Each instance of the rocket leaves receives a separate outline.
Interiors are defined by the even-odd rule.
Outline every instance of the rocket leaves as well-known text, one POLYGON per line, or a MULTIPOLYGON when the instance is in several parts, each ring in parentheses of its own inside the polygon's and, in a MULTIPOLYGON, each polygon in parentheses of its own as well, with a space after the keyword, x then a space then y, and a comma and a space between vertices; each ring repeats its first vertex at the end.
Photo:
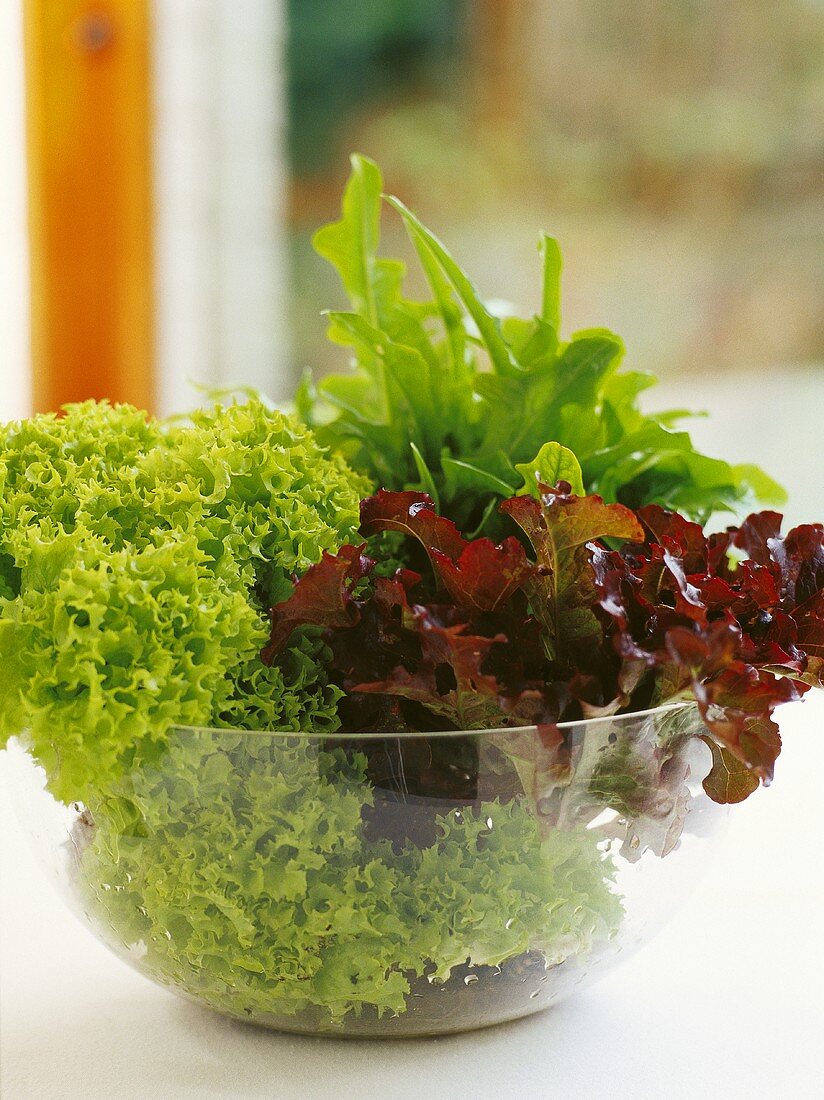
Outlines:
POLYGON ((305 381, 297 397, 297 408, 325 444, 343 453, 354 467, 388 490, 424 490, 464 529, 500 538, 505 529, 495 504, 521 489, 539 467, 546 485, 566 479, 579 494, 585 491, 638 508, 653 501, 702 520, 715 510, 735 510, 756 500, 781 502, 783 490, 754 466, 733 466, 697 453, 687 432, 673 428, 679 412, 646 415, 638 406, 638 394, 655 381, 648 376, 619 370, 625 349, 619 337, 604 329, 583 330, 565 341, 560 333, 560 252, 556 240, 544 234, 539 243, 543 269, 540 314, 528 318, 498 317, 486 306, 482 295, 442 243, 400 200, 385 200, 403 221, 429 287, 430 300, 418 301, 404 296, 404 264, 379 257, 382 179, 377 165, 355 154, 339 221, 317 231, 314 248, 337 269, 352 311, 329 313, 329 339, 352 349, 351 370, 327 376, 316 387, 305 381))

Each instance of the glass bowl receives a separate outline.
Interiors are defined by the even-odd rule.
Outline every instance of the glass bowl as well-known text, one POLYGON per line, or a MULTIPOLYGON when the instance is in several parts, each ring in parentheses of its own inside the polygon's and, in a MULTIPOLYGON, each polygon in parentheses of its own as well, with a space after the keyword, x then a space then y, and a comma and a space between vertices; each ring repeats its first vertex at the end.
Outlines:
POLYGON ((287 1031, 368 1036, 428 1035, 483 1027, 543 1010, 602 974, 648 939, 680 904, 700 873, 726 814, 701 788, 711 760, 695 705, 547 727, 465 732, 342 736, 179 728, 105 790, 67 807, 49 794, 44 773, 18 742, 9 749, 7 770, 20 819, 75 910, 101 940, 149 978, 229 1016, 287 1031))

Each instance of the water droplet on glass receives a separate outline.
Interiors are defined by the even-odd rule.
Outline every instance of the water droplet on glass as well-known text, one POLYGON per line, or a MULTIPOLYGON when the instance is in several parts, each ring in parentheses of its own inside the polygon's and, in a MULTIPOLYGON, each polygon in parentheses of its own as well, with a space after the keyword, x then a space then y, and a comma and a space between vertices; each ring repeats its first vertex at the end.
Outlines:
POLYGON ((489 816, 488 816, 485 823, 488 830, 493 831, 493 819, 489 816))
POLYGON ((510 918, 506 921, 505 925, 505 929, 508 930, 511 928, 514 923, 514 918, 510 918))
POLYGON ((454 813, 454 819, 456 824, 463 824, 463 816, 461 812, 456 810, 454 813))
POLYGON ((630 844, 630 848, 633 850, 637 850, 640 846, 640 838, 635 834, 631 839, 630 844))
POLYGON ((473 974, 465 976, 464 981, 465 985, 469 985, 478 982, 478 976, 473 974))
POLYGON ((112 890, 111 884, 107 883, 102 883, 101 888, 104 892, 108 892, 112 890))
POLYGON ((534 999, 538 997, 540 993, 540 989, 536 990, 530 994, 530 999, 534 999))

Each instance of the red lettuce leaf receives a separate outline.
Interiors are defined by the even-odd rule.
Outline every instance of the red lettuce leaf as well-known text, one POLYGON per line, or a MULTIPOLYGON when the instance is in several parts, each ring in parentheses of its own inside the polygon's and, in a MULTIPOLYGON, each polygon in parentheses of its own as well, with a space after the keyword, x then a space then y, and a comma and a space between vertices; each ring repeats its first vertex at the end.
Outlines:
POLYGON ((769 545, 770 540, 779 539, 783 516, 779 513, 772 511, 764 511, 747 517, 735 533, 733 541, 735 546, 745 551, 749 559, 761 566, 768 566, 772 560, 769 545))
POLYGON ((392 531, 417 539, 431 556, 432 551, 438 551, 452 561, 460 558, 466 544, 454 523, 435 512, 432 499, 426 494, 412 491, 391 492, 381 488, 378 493, 362 501, 360 511, 361 524, 360 531, 365 538, 386 531, 392 531))
POLYGON ((432 713, 458 729, 479 729, 496 723, 502 711, 498 702, 499 686, 496 678, 485 673, 482 667, 492 647, 507 640, 504 636, 483 637, 467 634, 465 624, 448 625, 438 622, 431 610, 419 607, 413 611, 420 643, 420 658, 412 669, 398 664, 384 680, 353 685, 352 690, 359 693, 388 694, 421 703, 432 713))
POLYGON ((708 561, 708 549, 706 537, 700 524, 688 520, 677 513, 671 512, 654 503, 640 508, 637 513, 647 535, 646 541, 652 545, 657 544, 678 554, 681 559, 683 568, 686 573, 696 573, 706 570, 708 561))
POLYGON ((608 505, 598 496, 580 497, 571 495, 568 484, 561 482, 555 490, 544 487, 540 501, 530 496, 515 497, 502 503, 499 510, 517 523, 529 540, 535 553, 537 570, 526 586, 533 612, 545 628, 545 642, 549 656, 554 659, 567 647, 575 646, 579 648, 596 644, 602 631, 592 609, 596 596, 589 543, 601 538, 643 539, 643 529, 633 513, 622 505, 608 505))
POLYGON ((349 628, 359 620, 360 610, 353 596, 354 591, 371 570, 375 562, 364 554, 365 544, 359 547, 344 545, 336 556, 325 552, 318 563, 310 567, 303 577, 298 580, 291 596, 271 610, 271 634, 269 642, 260 655, 263 663, 270 664, 281 651, 297 627, 307 625, 335 628, 349 628))
POLYGON ((488 539, 478 539, 465 545, 459 557, 453 559, 434 547, 428 548, 438 576, 456 604, 472 612, 494 611, 500 607, 525 585, 535 573, 535 568, 529 561, 522 545, 516 538, 510 537, 497 546, 488 539))
POLYGON ((713 762, 712 769, 703 781, 703 788, 713 801, 722 804, 733 804, 743 801, 759 787, 759 777, 727 749, 723 748, 713 737, 706 737, 705 741, 712 752, 713 762))

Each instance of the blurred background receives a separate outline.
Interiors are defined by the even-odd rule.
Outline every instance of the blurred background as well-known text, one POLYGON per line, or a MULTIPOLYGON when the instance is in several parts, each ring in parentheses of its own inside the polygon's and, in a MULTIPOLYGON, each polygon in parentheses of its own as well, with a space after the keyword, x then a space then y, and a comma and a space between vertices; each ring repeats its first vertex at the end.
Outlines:
MULTIPOLYGON (((340 367, 343 351, 326 344, 321 309, 342 304, 334 274, 310 249, 313 229, 336 215, 352 149, 379 161, 389 190, 401 195, 443 238, 486 296, 537 307, 539 228, 559 237, 565 257, 565 329, 606 325, 625 337, 630 365, 657 373, 663 383, 647 400, 712 410, 692 431, 700 445, 732 459, 756 459, 798 488, 789 509, 796 519, 824 515, 819 423, 824 410, 824 5, 821 0, 381 0, 0 0, 0 141, 6 153, 0 172, 0 413, 4 418, 85 396, 112 396, 166 412, 198 401, 192 385, 252 384, 285 401, 301 369, 340 367)), ((406 241, 394 214, 384 217, 385 251, 408 256, 406 241)))

